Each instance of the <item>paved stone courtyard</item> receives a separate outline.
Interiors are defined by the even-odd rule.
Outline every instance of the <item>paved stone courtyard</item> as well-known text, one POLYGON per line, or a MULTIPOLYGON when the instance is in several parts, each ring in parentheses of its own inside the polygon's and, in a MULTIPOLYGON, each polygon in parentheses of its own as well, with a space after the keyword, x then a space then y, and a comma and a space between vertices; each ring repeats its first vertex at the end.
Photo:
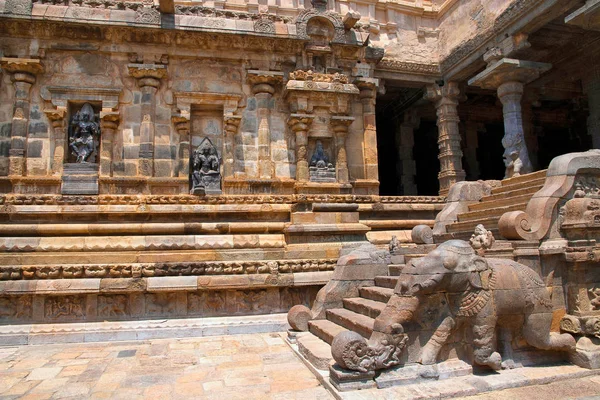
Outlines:
MULTIPOLYGON (((279 333, 254 334, 178 339, 164 339, 147 341, 38 345, 10 347, 0 347, 0 399, 133 399, 140 398, 181 399, 185 398, 222 399, 327 399, 333 398, 286 344, 279 333)), ((467 398, 472 400, 519 399, 600 399, 600 376, 591 376, 541 385, 491 392, 467 398)), ((358 399, 368 399, 367 391, 356 391, 352 397, 358 399)))
POLYGON ((217 399, 327 399, 331 397, 312 374, 284 342, 279 333, 228 336, 218 336, 189 339, 171 339, 136 342, 66 344, 25 346, 5 348, 0 347, 0 399, 56 399, 63 398, 120 399, 151 398, 170 399, 196 398, 217 399))

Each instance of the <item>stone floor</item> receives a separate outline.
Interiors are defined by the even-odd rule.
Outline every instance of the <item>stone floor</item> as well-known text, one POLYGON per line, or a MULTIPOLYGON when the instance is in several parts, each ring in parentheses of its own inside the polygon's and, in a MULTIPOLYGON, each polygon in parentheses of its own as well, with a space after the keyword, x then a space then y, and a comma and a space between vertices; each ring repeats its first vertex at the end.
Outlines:
MULTIPOLYGON (((329 399, 333 398, 283 340, 280 333, 252 334, 179 339, 164 339, 145 341, 39 345, 0 347, 0 399, 88 399, 103 398, 132 400, 136 398, 153 399, 201 398, 206 399, 329 399)), ((547 400, 570 399, 600 399, 600 375, 594 375, 545 384, 490 392, 464 398, 472 400, 542 399, 547 400)), ((376 396, 368 390, 344 393, 344 398, 360 399, 399 398, 413 398, 418 393, 406 392, 409 387, 397 387, 395 391, 379 390, 376 396)), ((421 395, 427 394, 428 388, 422 387, 421 395)), ((447 383, 441 381, 437 383, 449 388, 447 383)))
POLYGON ((330 395, 284 342, 278 333, 206 337, 190 339, 166 339, 138 342, 122 342, 40 345, 9 347, 0 347, 0 399, 60 399, 64 398, 117 399, 153 398, 168 399, 190 398, 221 399, 330 399, 330 395))

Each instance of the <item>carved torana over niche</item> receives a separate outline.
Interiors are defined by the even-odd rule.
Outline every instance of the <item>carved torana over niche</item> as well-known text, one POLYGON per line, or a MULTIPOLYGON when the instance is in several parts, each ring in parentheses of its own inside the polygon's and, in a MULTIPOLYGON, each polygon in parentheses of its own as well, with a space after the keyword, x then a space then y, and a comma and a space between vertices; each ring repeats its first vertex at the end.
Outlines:
POLYGON ((221 179, 220 166, 221 162, 216 148, 208 138, 204 138, 198 147, 193 151, 190 164, 191 166, 191 180, 192 186, 189 194, 221 194, 221 179))
POLYGON ((97 145, 100 135, 100 129, 99 120, 90 103, 85 103, 73 116, 70 122, 69 139, 69 148, 74 162, 78 163, 95 162, 97 150, 97 145))

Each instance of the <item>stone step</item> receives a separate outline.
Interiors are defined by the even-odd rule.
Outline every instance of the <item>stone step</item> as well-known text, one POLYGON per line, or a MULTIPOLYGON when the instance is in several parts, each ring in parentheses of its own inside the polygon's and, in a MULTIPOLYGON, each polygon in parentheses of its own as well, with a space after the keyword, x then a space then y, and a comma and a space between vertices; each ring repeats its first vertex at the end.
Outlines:
POLYGON ((318 369, 324 370, 328 370, 333 361, 333 358, 331 352, 331 346, 326 342, 311 333, 304 333, 303 335, 299 336, 297 340, 298 350, 312 365, 318 369))
POLYGON ((427 255, 428 254, 409 254, 405 256, 405 263, 407 263, 414 259, 423 257, 427 255))
POLYGON ((364 337, 369 338, 373 330, 374 323, 374 319, 347 309, 341 308, 331 309, 327 310, 326 315, 328 320, 348 329, 358 333, 364 337))
MULTIPOLYGON (((462 240, 469 241, 469 240, 473 233, 474 227, 473 229, 442 234, 437 237, 440 243, 445 242, 443 241, 458 239, 462 240)), ((495 238, 501 238, 498 228, 492 228, 488 229, 487 224, 485 228, 492 232, 495 238)))
POLYGON ((483 218, 496 217, 499 219, 504 213, 512 211, 524 211, 527 206, 527 202, 519 203, 504 207, 496 207, 489 209, 484 210, 472 211, 460 214, 457 217, 459 222, 464 222, 483 218))
POLYGON ((543 186, 546 178, 544 176, 539 178, 530 180, 516 183, 503 181, 502 186, 491 189, 491 194, 494 195, 534 186, 539 187, 543 186))
POLYGON ((393 289, 374 286, 367 287, 363 287, 359 289, 360 297, 372 300, 386 303, 392 295, 394 291, 393 289))
POLYGON ((532 185, 527 187, 514 190, 500 193, 482 197, 479 203, 472 204, 469 206, 470 210, 472 206, 478 206, 482 204, 486 204, 493 201, 501 201, 516 198, 523 196, 527 196, 530 198, 538 191, 544 186, 537 185, 532 185))
POLYGON ((386 304, 381 302, 358 297, 356 298, 347 298, 343 300, 344 307, 349 310, 367 316, 371 318, 376 318, 382 311, 386 304))
POLYGON ((398 280, 398 276, 376 276, 375 279, 375 285, 381 287, 394 289, 398 280))
POLYGON ((314 320, 309 322, 309 331, 316 336, 327 343, 331 345, 334 337, 341 332, 346 331, 347 329, 331 321, 327 320, 314 320))
POLYGON ((475 227, 479 224, 483 224, 486 229, 490 230, 494 229, 498 229, 497 226, 499 217, 493 216, 495 217, 483 218, 480 219, 454 223, 447 226, 447 233, 468 232, 473 233, 475 227))
POLYGON ((406 264, 390 264, 388 267, 389 272, 389 276, 397 276, 401 273, 400 272, 405 265, 406 264))
POLYGON ((547 173, 547 169, 544 169, 527 174, 519 175, 518 177, 508 178, 501 181, 502 185, 505 186, 513 185, 531 181, 536 179, 545 178, 547 173))
POLYGON ((516 196, 508 198, 478 203, 472 204, 468 206, 469 212, 484 211, 494 210, 494 209, 513 206, 519 204, 527 204, 533 195, 534 194, 525 194, 527 195, 516 196))

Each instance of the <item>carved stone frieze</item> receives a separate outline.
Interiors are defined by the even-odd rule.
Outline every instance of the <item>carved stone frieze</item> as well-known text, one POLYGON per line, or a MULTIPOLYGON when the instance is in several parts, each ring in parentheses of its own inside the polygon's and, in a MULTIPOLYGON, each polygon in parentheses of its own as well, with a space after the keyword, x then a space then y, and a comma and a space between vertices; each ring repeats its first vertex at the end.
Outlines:
POLYGON ((377 65, 378 69, 421 74, 428 75, 433 75, 437 76, 440 75, 440 68, 439 64, 425 64, 408 62, 387 58, 384 57, 377 65))
POLYGON ((50 296, 45 299, 44 314, 46 319, 77 319, 84 318, 86 314, 86 297, 81 295, 70 295, 66 296, 50 296))
POLYGON ((25 296, 13 297, 6 296, 0 297, 0 321, 17 319, 22 320, 29 320, 32 315, 32 296, 26 294, 25 296))
POLYGON ((332 271, 335 267, 336 259, 312 259, 296 260, 251 261, 217 261, 195 262, 166 263, 114 264, 99 264, 12 266, 3 266, 0 270, 0 281, 17 280, 50 279, 103 278, 118 278, 170 276, 219 275, 268 274, 274 269, 280 274, 321 271, 332 271))
POLYGON ((109 318, 114 317, 124 317, 129 315, 128 296, 123 294, 119 294, 115 295, 99 295, 97 299, 97 317, 105 317, 109 318))

